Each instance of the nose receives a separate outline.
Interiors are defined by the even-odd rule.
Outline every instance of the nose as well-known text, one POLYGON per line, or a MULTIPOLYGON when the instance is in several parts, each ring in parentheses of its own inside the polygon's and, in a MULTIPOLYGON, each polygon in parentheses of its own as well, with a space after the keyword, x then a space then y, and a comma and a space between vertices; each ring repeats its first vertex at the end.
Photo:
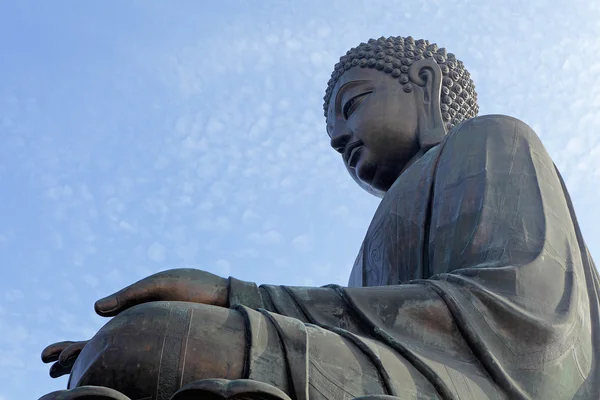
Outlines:
POLYGON ((345 148, 350 141, 352 137, 352 135, 348 133, 344 133, 333 137, 331 140, 331 147, 341 154, 343 154, 345 148))

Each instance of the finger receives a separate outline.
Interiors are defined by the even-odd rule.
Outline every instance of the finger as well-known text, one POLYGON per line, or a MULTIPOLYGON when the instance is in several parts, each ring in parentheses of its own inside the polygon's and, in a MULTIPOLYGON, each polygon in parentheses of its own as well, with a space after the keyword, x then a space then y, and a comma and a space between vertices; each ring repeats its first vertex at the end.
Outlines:
POLYGON ((74 343, 70 345, 61 352, 59 356, 58 361, 62 366, 67 367, 72 366, 75 360, 81 352, 82 350, 89 341, 80 341, 74 343))
MULTIPOLYGON (((189 269, 174 269, 160 272, 142 279, 113 294, 101 299, 96 302, 94 307, 97 314, 101 316, 108 317, 115 316, 121 312, 136 305, 154 301, 160 301, 177 300, 178 291, 172 290, 165 290, 168 288, 172 289, 184 282, 194 281, 200 271, 189 269)), ((182 301, 187 299, 178 299, 182 301)))
POLYGON ((115 293, 97 301, 94 306, 96 313, 101 316, 108 317, 116 316, 121 312, 138 304, 157 300, 160 298, 158 293, 159 289, 157 284, 154 279, 151 280, 147 278, 131 285, 115 293))
POLYGON ((64 375, 70 374, 71 370, 72 370, 72 366, 64 366, 59 363, 60 362, 55 362, 50 368, 49 374, 51 378, 56 378, 60 377, 64 375))
POLYGON ((43 349, 41 356, 42 362, 47 363, 57 361, 60 354, 63 350, 75 342, 71 341, 64 341, 60 342, 54 343, 50 345, 43 349))

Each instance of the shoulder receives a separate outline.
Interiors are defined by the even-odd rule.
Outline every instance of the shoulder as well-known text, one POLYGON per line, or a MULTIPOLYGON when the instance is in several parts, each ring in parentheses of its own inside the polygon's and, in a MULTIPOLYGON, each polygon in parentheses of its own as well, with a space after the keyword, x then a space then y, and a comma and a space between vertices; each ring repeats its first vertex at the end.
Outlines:
POLYGON ((469 119, 465 121, 458 125, 455 129, 459 129, 462 127, 473 125, 482 126, 489 126, 502 127, 517 126, 531 130, 531 128, 524 122, 514 117, 500 114, 492 114, 488 115, 484 115, 469 119))
POLYGON ((514 117, 503 115, 494 114, 475 117, 470 119, 458 125, 448 133, 448 139, 458 136, 482 135, 486 136, 491 135, 513 135, 521 136, 528 139, 539 141, 538 137, 531 127, 524 122, 514 117))
POLYGON ((486 115, 470 119, 458 125, 448 133, 444 145, 444 153, 451 149, 460 150, 475 149, 499 152, 506 150, 516 151, 535 150, 546 153, 543 145, 538 136, 531 127, 522 121, 513 117, 502 115, 486 115))
POLYGON ((505 175, 516 171, 520 174, 528 174, 537 177, 540 170, 554 170, 554 163, 538 137, 531 127, 516 118, 500 115, 487 115, 468 120, 451 130, 444 141, 440 145, 440 152, 436 167, 436 177, 437 185, 458 184, 467 177, 471 177, 472 184, 479 179, 481 184, 485 186, 491 185, 490 177, 497 172, 505 175))

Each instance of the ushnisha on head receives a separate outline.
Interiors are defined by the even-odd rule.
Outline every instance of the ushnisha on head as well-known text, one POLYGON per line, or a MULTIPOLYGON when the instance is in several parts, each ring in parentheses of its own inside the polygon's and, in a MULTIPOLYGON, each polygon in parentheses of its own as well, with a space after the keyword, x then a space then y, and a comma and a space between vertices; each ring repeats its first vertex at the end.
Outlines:
POLYGON ((335 66, 324 97, 324 110, 332 146, 344 156, 344 162, 350 173, 360 186, 372 194, 382 197, 404 170, 429 149, 441 142, 448 131, 465 120, 475 117, 478 113, 477 96, 473 82, 463 63, 452 54, 426 40, 415 40, 411 37, 382 37, 376 40, 372 39, 348 51, 335 66))

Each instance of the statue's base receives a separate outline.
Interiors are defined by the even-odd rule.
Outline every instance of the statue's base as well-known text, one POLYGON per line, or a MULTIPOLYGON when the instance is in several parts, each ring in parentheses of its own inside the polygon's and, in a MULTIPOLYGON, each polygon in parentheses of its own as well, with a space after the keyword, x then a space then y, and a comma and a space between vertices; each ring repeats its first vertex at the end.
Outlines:
POLYGON ((241 400, 292 400, 283 391, 271 385, 265 383, 252 380, 236 380, 214 379, 207 379, 193 382, 183 387, 174 394, 170 400, 199 400, 197 399, 216 400, 232 399, 241 400))
MULTIPOLYGON (((205 379, 193 382, 179 389, 169 400, 223 400, 227 399, 238 400, 292 400, 284 392, 271 385, 261 382, 250 380, 205 379)), ((38 400, 131 400, 130 398, 113 389, 95 386, 83 386, 69 390, 64 390, 53 392, 42 397, 38 400)))
MULTIPOLYGON (((292 400, 283 391, 271 385, 261 382, 249 380, 206 379, 193 382, 179 389, 169 400, 287 400, 292 400)), ((110 388, 94 386, 84 386, 73 389, 57 391, 43 396, 38 400, 131 400, 130 398, 110 388)), ((353 400, 397 400, 397 397, 382 395, 366 395, 353 400)))

